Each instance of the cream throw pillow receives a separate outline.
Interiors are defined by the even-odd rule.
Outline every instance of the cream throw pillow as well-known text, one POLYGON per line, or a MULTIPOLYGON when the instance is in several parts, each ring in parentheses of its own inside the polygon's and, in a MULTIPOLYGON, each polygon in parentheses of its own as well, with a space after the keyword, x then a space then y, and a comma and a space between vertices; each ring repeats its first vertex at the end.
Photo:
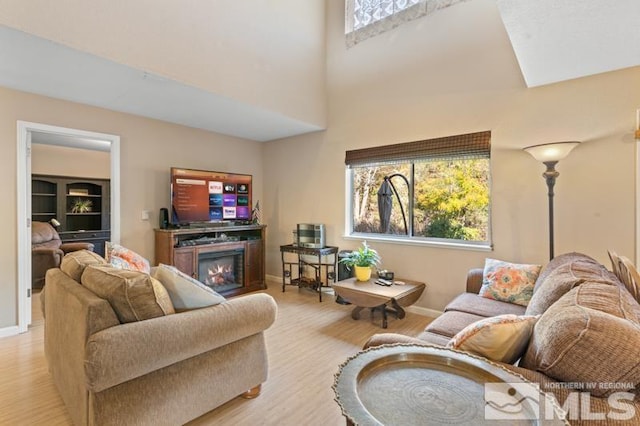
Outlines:
POLYGON ((152 269, 151 275, 161 282, 166 289, 176 310, 184 310, 201 308, 216 305, 225 302, 225 298, 210 288, 172 266, 161 264, 157 267, 152 269))
POLYGON ((473 353, 495 361, 511 364, 518 360, 526 350, 535 324, 539 316, 519 316, 511 314, 505 314, 480 320, 467 326, 453 337, 447 345, 448 347, 473 353))
POLYGON ((82 275, 81 281, 83 285, 101 298, 108 300, 121 323, 134 322, 176 313, 166 290, 159 281, 144 273, 137 271, 124 270, 104 265, 106 266, 87 266, 82 275))

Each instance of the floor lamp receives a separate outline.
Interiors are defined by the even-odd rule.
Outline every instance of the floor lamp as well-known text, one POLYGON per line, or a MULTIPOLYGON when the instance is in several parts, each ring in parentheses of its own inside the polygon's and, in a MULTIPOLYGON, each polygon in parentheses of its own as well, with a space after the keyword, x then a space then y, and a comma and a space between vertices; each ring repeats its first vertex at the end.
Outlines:
POLYGON ((573 141, 567 142, 559 142, 536 145, 524 148, 524 150, 546 166, 546 171, 541 175, 545 178, 548 190, 549 226, 549 236, 550 260, 554 259, 554 203, 554 185, 559 174, 554 167, 560 160, 565 158, 581 142, 573 141))

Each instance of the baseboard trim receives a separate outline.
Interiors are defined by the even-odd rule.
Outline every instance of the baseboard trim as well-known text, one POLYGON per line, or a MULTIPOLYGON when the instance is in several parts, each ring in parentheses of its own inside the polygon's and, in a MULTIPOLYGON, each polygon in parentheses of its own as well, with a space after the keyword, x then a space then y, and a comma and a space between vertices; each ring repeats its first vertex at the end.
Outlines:
POLYGON ((265 280, 268 281, 274 281, 282 283, 282 277, 266 274, 265 276, 265 280))
POLYGON ((408 312, 414 313, 415 314, 433 318, 436 318, 440 316, 443 312, 436 310, 413 305, 406 308, 404 309, 408 312))
POLYGON ((12 326, 8 327, 0 328, 0 338, 2 338, 12 336, 19 334, 19 327, 17 326, 12 326))

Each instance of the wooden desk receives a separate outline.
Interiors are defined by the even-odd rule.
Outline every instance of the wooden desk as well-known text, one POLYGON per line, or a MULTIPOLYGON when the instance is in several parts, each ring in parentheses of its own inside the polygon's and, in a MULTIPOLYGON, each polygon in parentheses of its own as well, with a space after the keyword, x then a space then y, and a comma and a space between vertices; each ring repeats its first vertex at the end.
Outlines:
POLYGON ((417 301, 426 287, 426 283, 409 280, 399 279, 394 281, 400 281, 406 283, 402 285, 395 284, 391 286, 382 286, 375 283, 375 278, 365 282, 359 282, 354 278, 350 278, 333 284, 333 288, 335 293, 356 306, 352 312, 352 318, 356 320, 360 318, 360 313, 363 309, 370 308, 374 310, 380 309, 383 314, 383 320, 382 327, 387 329, 387 313, 390 312, 395 314, 397 318, 401 319, 405 317, 405 312, 403 308, 411 305, 417 301))

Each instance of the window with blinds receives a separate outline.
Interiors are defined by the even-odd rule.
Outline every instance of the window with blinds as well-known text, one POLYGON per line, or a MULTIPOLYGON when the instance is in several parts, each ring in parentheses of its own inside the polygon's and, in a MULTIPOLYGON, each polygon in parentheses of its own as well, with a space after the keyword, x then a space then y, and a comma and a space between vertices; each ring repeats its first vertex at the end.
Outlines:
POLYGON ((404 23, 435 12, 439 10, 467 0, 345 0, 345 23, 346 45, 350 47, 364 40, 392 29, 404 23))
POLYGON ((347 206, 350 222, 347 226, 349 235, 373 236, 419 240, 432 240, 486 245, 490 245, 490 131, 481 132, 347 151, 345 157, 349 182, 349 202, 347 206))

